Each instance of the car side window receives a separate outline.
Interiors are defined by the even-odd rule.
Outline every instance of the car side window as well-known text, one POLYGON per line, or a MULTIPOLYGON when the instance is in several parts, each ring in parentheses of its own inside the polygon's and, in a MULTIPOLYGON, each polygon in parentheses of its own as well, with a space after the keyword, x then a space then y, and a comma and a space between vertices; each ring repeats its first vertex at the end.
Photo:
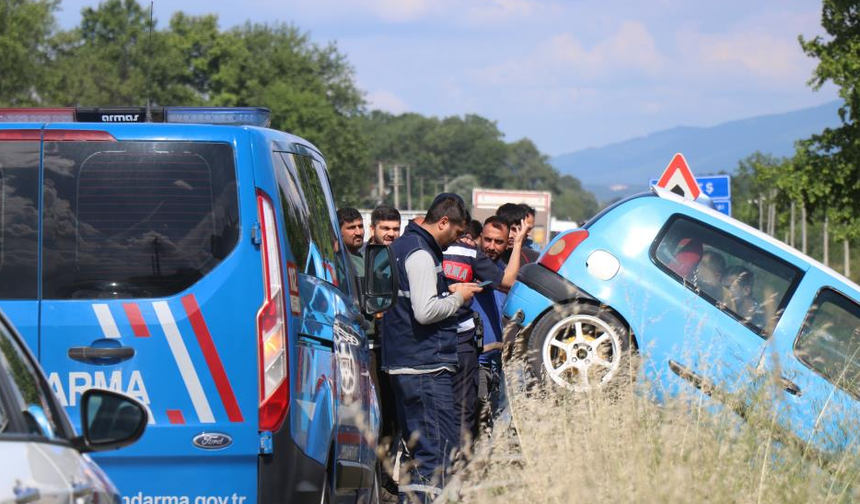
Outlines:
POLYGON ((349 293, 348 280, 341 252, 341 244, 337 230, 332 223, 328 198, 319 173, 311 158, 305 156, 295 155, 293 158, 300 174, 300 182, 310 213, 309 225, 311 240, 308 262, 307 272, 340 288, 345 292, 349 293))
MULTIPOLYGON (((7 404, 23 416, 26 426, 26 434, 30 434, 50 438, 62 437, 67 433, 55 405, 51 403, 50 396, 51 392, 22 348, 13 338, 6 328, 0 325, 0 370, 5 376, 10 386, 11 397, 7 398, 7 404)), ((4 432, 2 426, 5 418, 8 427, 8 415, 0 412, 0 432, 4 432)))
POLYGON ((801 275, 800 270, 786 262, 737 238, 705 224, 683 216, 677 215, 671 218, 659 235, 652 249, 652 258, 664 271, 698 295, 743 324, 757 334, 764 337, 771 334, 801 275))
POLYGON ((860 396, 860 305, 836 291, 832 289, 823 289, 816 297, 808 313, 804 324, 794 344, 794 354, 797 359, 820 374, 830 382, 856 396, 860 396))

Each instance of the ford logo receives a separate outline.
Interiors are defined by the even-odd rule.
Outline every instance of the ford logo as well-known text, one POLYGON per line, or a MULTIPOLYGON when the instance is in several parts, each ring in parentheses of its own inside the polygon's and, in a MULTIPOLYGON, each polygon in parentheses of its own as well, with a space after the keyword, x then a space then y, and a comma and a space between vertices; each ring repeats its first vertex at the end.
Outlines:
POLYGON ((218 450, 226 448, 232 444, 232 437, 227 434, 221 433, 216 433, 201 433, 193 438, 193 444, 199 448, 209 450, 218 450))

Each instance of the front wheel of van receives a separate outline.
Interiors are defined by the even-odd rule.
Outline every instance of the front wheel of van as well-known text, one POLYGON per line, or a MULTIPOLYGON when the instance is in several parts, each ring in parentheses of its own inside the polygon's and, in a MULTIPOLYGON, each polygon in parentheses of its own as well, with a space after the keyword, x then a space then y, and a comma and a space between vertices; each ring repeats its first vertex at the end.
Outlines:
POLYGON ((571 304, 557 306, 537 322, 529 338, 527 360, 528 368, 539 383, 552 383, 564 389, 579 392, 587 392, 618 381, 620 377, 630 377, 633 371, 631 353, 635 346, 626 327, 612 311, 606 308, 589 304, 571 304))

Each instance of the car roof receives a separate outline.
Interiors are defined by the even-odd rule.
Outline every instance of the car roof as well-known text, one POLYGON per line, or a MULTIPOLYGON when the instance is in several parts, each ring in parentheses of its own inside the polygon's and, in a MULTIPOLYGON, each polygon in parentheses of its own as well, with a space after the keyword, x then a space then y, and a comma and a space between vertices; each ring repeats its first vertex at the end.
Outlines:
POLYGON ((701 213, 718 220, 727 228, 736 228, 761 240, 813 268, 833 277, 847 286, 855 290, 855 293, 860 293, 860 286, 840 273, 783 242, 743 222, 726 215, 706 205, 684 197, 660 187, 652 186, 651 191, 662 199, 672 201, 684 206, 692 213, 701 213))

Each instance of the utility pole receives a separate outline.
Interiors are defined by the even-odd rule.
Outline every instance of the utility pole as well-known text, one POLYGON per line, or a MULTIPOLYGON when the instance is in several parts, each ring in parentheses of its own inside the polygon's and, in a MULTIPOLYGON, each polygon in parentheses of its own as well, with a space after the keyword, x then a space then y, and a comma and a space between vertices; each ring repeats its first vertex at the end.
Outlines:
POLYGON ((844 273, 845 277, 850 277, 850 251, 849 242, 847 238, 844 241, 844 273))
POLYGON ((764 207, 763 194, 759 194, 758 200, 759 208, 759 221, 758 228, 760 231, 764 231, 763 222, 764 207))
POLYGON ((825 210, 825 215, 823 227, 823 262, 825 266, 829 266, 829 240, 828 231, 829 221, 829 217, 825 210))
POLYGON ((790 246, 795 247, 795 224, 796 208, 795 210, 796 204, 792 200, 790 208, 790 231, 789 236, 790 234, 789 242, 790 246))
POLYGON ((407 210, 412 210, 412 198, 411 175, 411 165, 406 165, 406 181, 407 203, 407 210))
POLYGON ((394 206, 394 207, 398 209, 400 208, 399 201, 399 187, 400 183, 399 176, 400 168, 396 163, 393 167, 394 172, 393 177, 394 206))
POLYGON ((418 202, 419 206, 423 205, 424 197, 424 183, 425 177, 418 177, 419 183, 419 198, 418 202))
POLYGON ((384 198, 384 169, 383 164, 380 160, 378 163, 378 198, 377 205, 382 205, 384 198))
POLYGON ((801 208, 801 237, 802 247, 801 252, 806 255, 807 252, 807 215, 806 210, 805 203, 802 203, 801 208))

